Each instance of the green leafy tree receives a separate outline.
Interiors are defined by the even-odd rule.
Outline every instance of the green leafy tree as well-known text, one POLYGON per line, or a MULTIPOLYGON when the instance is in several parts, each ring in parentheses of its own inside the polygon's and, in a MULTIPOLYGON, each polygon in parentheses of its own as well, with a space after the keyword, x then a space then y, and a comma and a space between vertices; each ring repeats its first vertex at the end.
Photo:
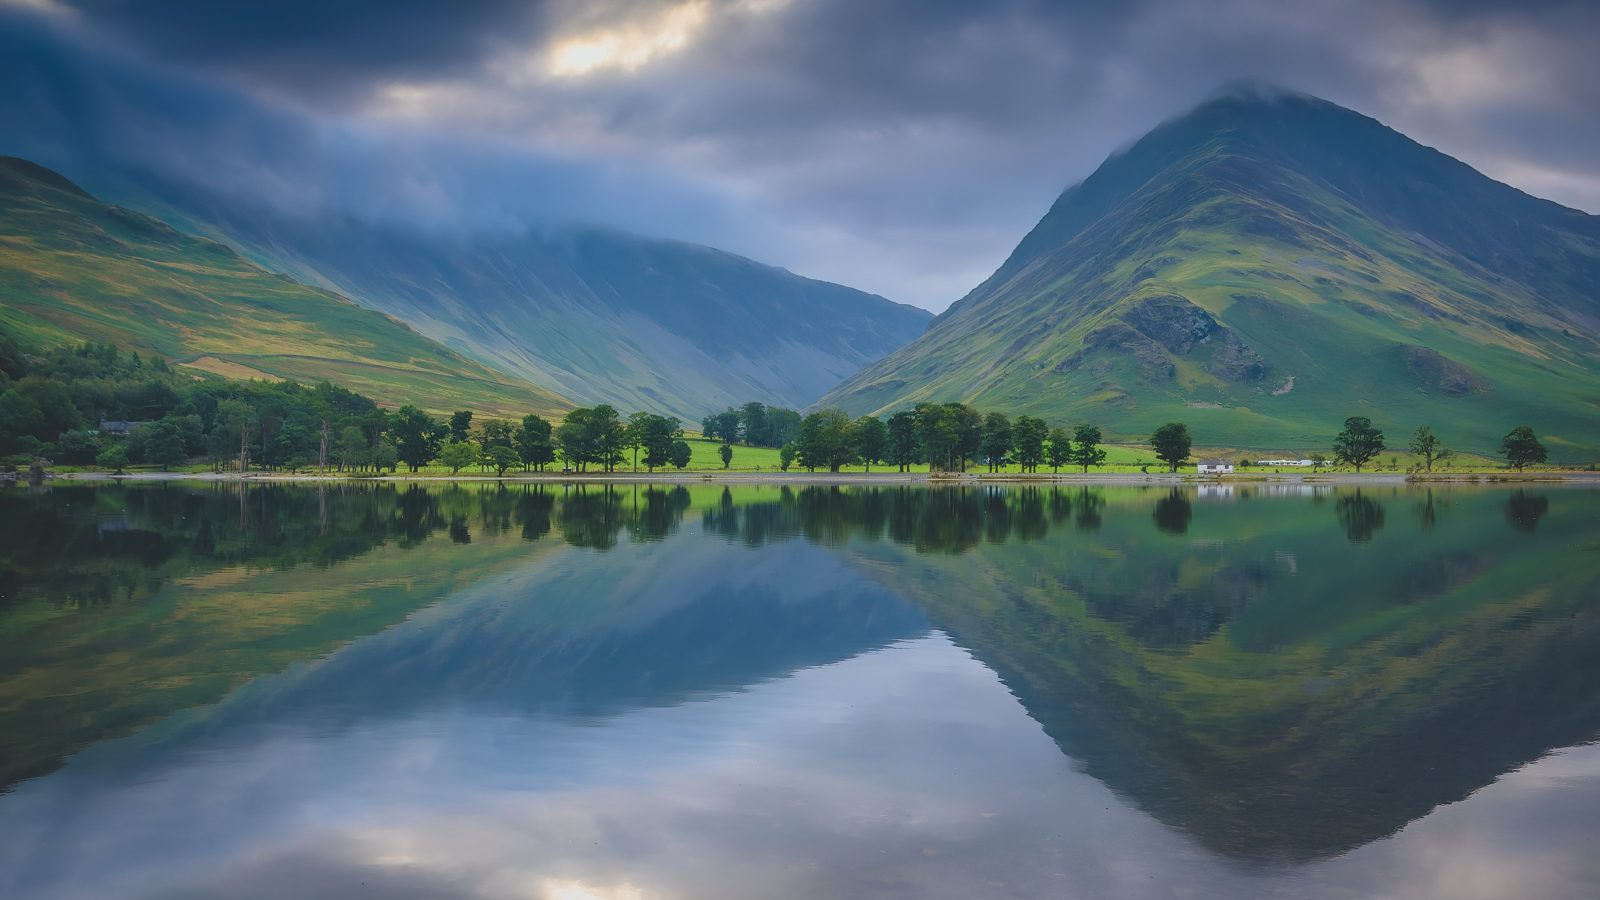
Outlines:
POLYGON ((903 411, 892 414, 887 422, 888 440, 888 460, 897 466, 900 472, 907 472, 917 460, 919 446, 917 413, 909 411, 903 411))
POLYGON ((461 469, 475 464, 480 458, 480 450, 469 441, 451 440, 443 445, 439 455, 440 462, 451 469, 452 474, 458 474, 461 469))
POLYGON ((1453 451, 1445 447, 1428 425, 1422 425, 1415 431, 1408 447, 1412 454, 1422 458, 1426 472, 1431 473, 1435 462, 1447 459, 1453 455, 1453 451))
POLYGON ((824 466, 834 473, 853 458, 855 444, 849 417, 842 410, 829 409, 807 415, 802 421, 800 435, 796 443, 797 456, 800 464, 812 471, 824 466))
POLYGON ((692 450, 690 446, 686 441, 679 439, 672 444, 670 460, 673 466, 681 470, 690 463, 692 450))
POLYGON ((1045 446, 1049 436, 1049 429, 1044 420, 1030 416, 1024 415, 1018 417, 1013 426, 1013 441, 1017 462, 1023 472, 1036 472, 1040 463, 1044 461, 1046 453, 1045 446))
POLYGON ((648 413, 645 418, 640 420, 641 438, 647 468, 652 472, 656 468, 668 465, 672 459, 673 445, 682 439, 682 427, 677 419, 648 413))
POLYGON ((539 471, 555 459, 555 452, 552 436, 552 425, 540 416, 530 414, 524 417, 514 437, 514 445, 524 466, 539 471))
POLYGON ((478 438, 479 445, 485 453, 494 448, 502 446, 514 449, 515 432, 510 422, 500 420, 490 420, 484 424, 478 438))
POLYGON ((464 410, 453 412, 448 421, 449 435, 449 440, 455 442, 465 442, 469 439, 471 423, 473 418, 473 412, 464 410))
POLYGON ((372 452, 365 433, 357 425, 347 425, 341 429, 332 447, 332 456, 338 470, 343 471, 346 467, 358 471, 371 464, 372 452))
POLYGON ((1344 428, 1335 438, 1333 446, 1334 458, 1353 466, 1357 472, 1386 448, 1381 430, 1375 428, 1367 417, 1354 416, 1345 419, 1344 428))
POLYGON ((946 405, 952 420, 955 439, 954 447, 959 469, 964 472, 968 461, 975 459, 981 447, 983 435, 983 417, 976 409, 960 403, 951 403, 946 405))
POLYGON ((1547 462, 1547 450, 1536 437, 1530 426, 1522 425, 1514 428, 1503 438, 1500 452, 1507 460, 1508 465, 1520 471, 1529 465, 1547 462))
POLYGON ((732 444, 724 443, 719 446, 718 452, 722 463, 722 469, 729 469, 733 455, 733 449, 732 444))
POLYGON ((39 442, 38 434, 43 431, 45 418, 37 403, 20 391, 13 388, 0 393, 0 454, 8 454, 35 449, 39 442))
POLYGON ((802 417, 796 410, 768 406, 766 410, 766 420, 768 441, 766 446, 779 448, 793 441, 798 435, 802 417))
POLYGON ((981 449, 991 473, 1004 466, 1011 451, 1013 435, 1009 418, 1001 412, 991 412, 984 420, 981 449))
POLYGON ((1153 433, 1150 442, 1156 456, 1169 466, 1169 471, 1176 472, 1178 466, 1189 458, 1192 447, 1190 435, 1186 425, 1179 422, 1170 422, 1161 426, 1153 433))
POLYGON ((100 442, 94 434, 86 430, 74 429, 63 432, 58 439, 56 459, 64 463, 78 465, 92 463, 101 449, 100 442))
POLYGON ((796 446, 792 443, 786 443, 779 450, 780 469, 785 472, 789 470, 795 459, 796 455, 796 446))
POLYGON ((1308 458, 1311 460, 1314 473, 1319 471, 1320 469, 1328 464, 1328 459, 1326 455, 1320 452, 1310 454, 1312 455, 1308 458))
POLYGON ((379 442, 373 449, 373 468, 380 471, 386 469, 392 473, 396 470, 400 460, 399 450, 396 444, 390 440, 385 439, 379 442))
MULTIPOLYGON (((1083 472, 1087 474, 1089 467, 1097 467, 1103 464, 1107 457, 1107 452, 1099 445, 1103 438, 1101 430, 1096 425, 1082 424, 1075 427, 1072 456, 1072 463, 1081 467, 1083 472)), ((1187 457, 1187 448, 1183 454, 1187 457)))
POLYGON ((624 447, 632 453, 632 471, 637 472, 639 461, 639 454, 644 445, 645 431, 650 414, 646 412, 635 412, 630 415, 624 427, 623 442, 624 447))
POLYGON ((859 417, 852 425, 852 434, 855 441, 856 455, 866 463, 866 470, 870 473, 870 466, 879 462, 887 453, 889 445, 889 431, 884 422, 871 415, 859 417))
POLYGON ((496 444, 485 451, 485 457, 489 463, 496 471, 497 476, 503 477, 508 469, 519 465, 520 457, 514 448, 508 445, 496 444))
POLYGON ((719 440, 725 443, 733 443, 739 440, 740 422, 740 410, 730 407, 722 412, 709 416, 702 420, 702 433, 709 440, 719 440))
POLYGON ((759 402, 749 402, 739 409, 740 425, 745 443, 754 446, 770 446, 770 431, 768 421, 767 407, 759 402))
POLYGON ((399 461, 406 463, 413 472, 438 457, 444 435, 450 432, 436 421, 416 407, 408 404, 396 411, 389 419, 389 436, 396 450, 399 461))
POLYGON ((1054 473, 1059 473, 1060 466, 1071 464, 1073 457, 1073 449, 1071 440, 1065 429, 1058 427, 1050 430, 1047 452, 1047 463, 1051 466, 1054 473))
POLYGON ((145 462, 156 465, 163 471, 168 471, 171 467, 183 464, 187 458, 182 435, 176 423, 166 418, 140 426, 130 437, 130 444, 136 441, 145 462))
POLYGON ((102 468, 113 470, 114 474, 119 475, 123 474, 129 462, 126 448, 121 442, 107 446, 99 452, 95 460, 96 465, 102 468))

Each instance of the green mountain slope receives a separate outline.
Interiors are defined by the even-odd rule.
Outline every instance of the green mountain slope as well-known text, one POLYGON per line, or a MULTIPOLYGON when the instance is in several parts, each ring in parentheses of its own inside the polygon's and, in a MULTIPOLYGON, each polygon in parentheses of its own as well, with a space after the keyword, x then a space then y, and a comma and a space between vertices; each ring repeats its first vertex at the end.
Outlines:
POLYGON ((196 369, 238 377, 266 377, 308 381, 326 379, 395 406, 409 401, 438 412, 464 407, 502 415, 561 412, 572 405, 555 394, 470 361, 384 315, 363 309, 328 291, 308 287, 246 261, 224 245, 184 234, 156 219, 101 202, 57 174, 23 160, 0 157, 0 323, 38 345, 92 340, 158 354, 196 369))
POLYGON ((1227 93, 1154 131, 1065 193, 995 274, 938 318, 921 338, 848 380, 818 402, 858 412, 884 411, 924 400, 958 400, 1062 421, 1100 421, 1119 437, 1140 437, 1170 418, 1186 420, 1201 444, 1265 448, 1325 446, 1345 415, 1366 414, 1393 437, 1427 422, 1460 449, 1491 450, 1510 426, 1527 422, 1549 437, 1555 457, 1579 460, 1600 449, 1600 218, 1527 196, 1357 113, 1314 98, 1258 91, 1227 93))
POLYGON ((839 285, 811 279, 709 247, 591 228, 566 227, 498 234, 438 234, 341 218, 297 219, 152 178, 128 176, 110 182, 127 203, 156 209, 229 243, 264 266, 345 294, 363 306, 396 316, 430 337, 503 373, 549 386, 582 403, 611 402, 622 410, 648 409, 696 421, 707 413, 753 399, 781 406, 804 407, 848 376, 918 336, 931 318, 929 312, 839 285))

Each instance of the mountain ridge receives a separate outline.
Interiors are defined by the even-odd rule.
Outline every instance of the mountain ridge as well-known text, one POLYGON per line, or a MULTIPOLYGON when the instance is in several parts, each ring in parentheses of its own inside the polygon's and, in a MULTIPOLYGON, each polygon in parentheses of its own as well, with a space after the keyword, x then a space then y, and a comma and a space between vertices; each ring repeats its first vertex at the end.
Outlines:
POLYGON ((708 412, 751 400, 802 408, 852 373, 915 337, 932 317, 927 311, 694 242, 642 236, 603 226, 553 225, 502 231, 427 233, 407 226, 369 222, 347 215, 299 218, 215 197, 170 181, 125 174, 106 179, 123 203, 154 211, 233 247, 260 265, 345 295, 367 308, 396 316, 429 337, 506 375, 546 385, 582 403, 607 402, 623 410, 646 409, 696 421, 708 412))
POLYGON ((1141 437, 1166 418, 1188 419, 1202 443, 1226 446, 1317 446, 1350 413, 1388 419, 1392 435, 1425 422, 1449 427, 1449 439, 1488 447, 1523 414, 1576 452, 1600 448, 1594 420, 1600 384, 1591 374, 1600 354, 1600 219, 1504 186, 1370 118, 1322 100, 1287 93, 1267 98, 1225 94, 1161 125, 1064 192, 994 274, 936 318, 922 337, 849 379, 817 404, 878 413, 925 400, 962 400, 1002 410, 1099 421, 1123 437, 1141 437))

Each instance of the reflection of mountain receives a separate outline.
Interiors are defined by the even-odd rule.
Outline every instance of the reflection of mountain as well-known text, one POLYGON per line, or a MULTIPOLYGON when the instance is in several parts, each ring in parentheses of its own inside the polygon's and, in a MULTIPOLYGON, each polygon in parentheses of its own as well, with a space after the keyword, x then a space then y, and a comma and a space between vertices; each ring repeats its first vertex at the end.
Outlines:
POLYGON ((0 490, 0 732, 9 736, 0 750, 0 787, 52 769, 78 748, 143 728, 186 708, 212 703, 256 676, 326 654, 352 639, 379 632, 439 598, 561 544, 525 545, 556 530, 571 545, 608 548, 622 539, 653 542, 676 530, 690 499, 686 490, 464 486, 299 488, 282 486, 61 485, 41 491, 0 490))
MULTIPOLYGON (((1163 514, 1118 509, 1126 495, 1108 490, 1109 508, 1098 534, 1051 532, 1045 540, 986 545, 957 559, 913 554, 886 542, 852 543, 843 552, 923 605, 934 622, 997 671, 1061 748, 1122 795, 1218 852, 1247 860, 1301 860, 1338 854, 1370 842, 1556 748, 1594 738, 1600 726, 1600 568, 1572 564, 1573 546, 1593 548, 1600 539, 1593 496, 1573 492, 1548 498, 1540 532, 1564 537, 1543 543, 1513 533, 1530 501, 1488 492, 1458 497, 1427 533, 1391 526, 1357 548, 1340 536, 1328 506, 1294 501, 1200 506, 1182 543, 1164 533, 1163 514)), ((1387 501, 1397 507, 1414 501, 1399 493, 1387 501)), ((1362 504, 1384 505, 1369 490, 1362 504)))
MULTIPOLYGON (((825 551, 799 542, 765 548, 762 552, 690 538, 622 545, 602 559, 591 553, 560 553, 484 580, 391 629, 348 645, 325 659, 253 682, 201 716, 179 718, 146 734, 140 743, 159 755, 176 740, 250 740, 255 730, 309 723, 319 730, 339 730, 376 720, 410 718, 425 711, 462 710, 494 716, 544 715, 585 720, 737 690, 805 668, 827 665, 928 631, 924 614, 825 551)), ((126 748, 109 748, 124 766, 126 748)))

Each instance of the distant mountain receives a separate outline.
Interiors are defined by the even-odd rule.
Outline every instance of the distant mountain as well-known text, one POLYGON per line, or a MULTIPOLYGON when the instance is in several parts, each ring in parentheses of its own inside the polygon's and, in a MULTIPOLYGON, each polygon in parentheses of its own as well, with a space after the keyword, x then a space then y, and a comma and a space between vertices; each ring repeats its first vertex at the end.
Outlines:
POLYGON ((709 247, 592 228, 560 227, 494 235, 433 233, 342 218, 296 219, 150 180, 134 185, 121 181, 130 203, 149 204, 235 246, 264 266, 347 295, 363 306, 395 316, 424 334, 503 373, 546 385, 582 403, 608 402, 623 411, 653 410, 696 422, 706 414, 750 399, 797 408, 811 403, 840 381, 921 334, 932 314, 853 289, 801 276, 709 247))
POLYGON ((1530 424, 1547 437, 1554 455, 1577 460, 1600 450, 1600 219, 1517 191, 1354 111, 1314 98, 1258 87, 1229 91, 1155 130, 1066 192, 993 275, 935 320, 921 338, 855 375, 818 402, 859 413, 887 411, 925 400, 958 400, 1062 422, 1097 421, 1121 437, 1143 437, 1164 420, 1184 419, 1202 445, 1261 448, 1324 448, 1346 415, 1369 415, 1396 443, 1417 424, 1429 423, 1457 448, 1489 451, 1512 425, 1530 424))
POLYGON ((572 405, 556 394, 495 371, 443 347, 385 315, 362 308, 329 291, 305 286, 256 266, 225 245, 186 234, 157 219, 98 200, 55 172, 17 158, 0 157, 0 323, 29 341, 42 346, 90 340, 161 355, 194 369, 232 376, 316 381, 325 378, 394 406, 411 401, 438 413, 464 407, 498 415, 559 414, 572 405))

